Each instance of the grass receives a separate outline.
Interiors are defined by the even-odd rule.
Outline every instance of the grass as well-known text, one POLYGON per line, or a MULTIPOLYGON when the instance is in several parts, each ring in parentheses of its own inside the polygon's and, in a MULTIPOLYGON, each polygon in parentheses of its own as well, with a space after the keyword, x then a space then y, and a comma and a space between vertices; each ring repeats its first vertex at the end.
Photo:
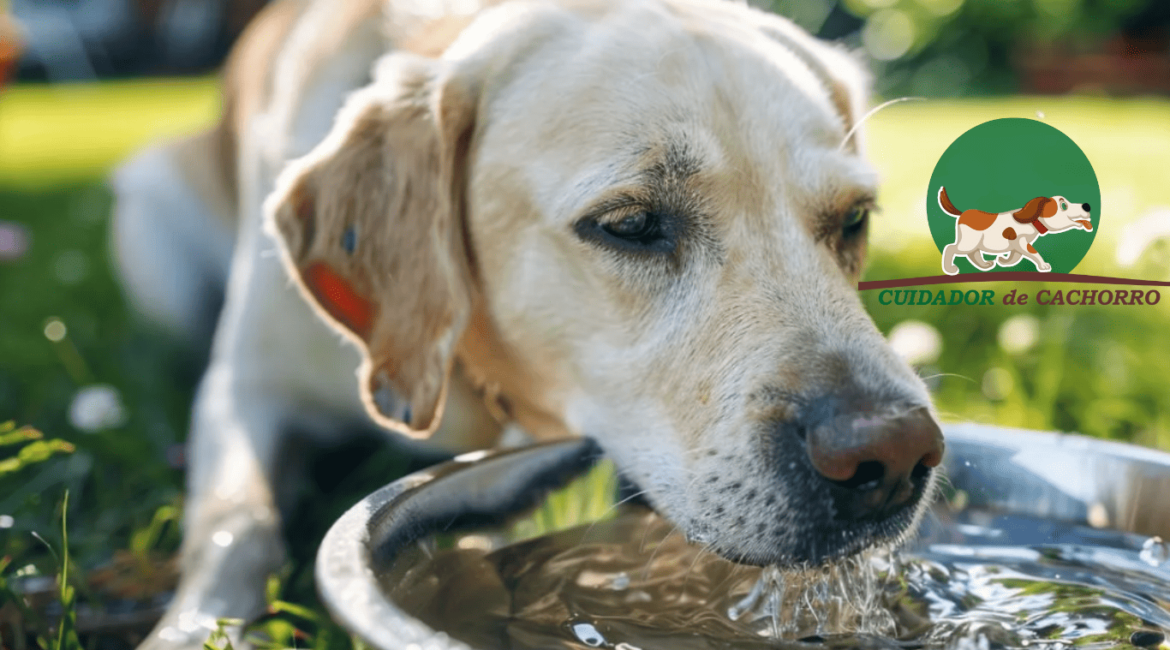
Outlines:
MULTIPOLYGON (((17 260, 0 261, 0 420, 27 424, 57 440, 52 452, 29 437, 0 449, 0 491, 0 546, 0 599, 31 578, 57 575, 63 566, 33 534, 59 550, 66 548, 61 512, 69 516, 68 549, 77 572, 71 579, 79 606, 118 599, 93 577, 114 569, 141 594, 164 587, 173 571, 167 562, 177 549, 182 508, 183 444, 191 394, 203 363, 201 352, 182 349, 129 313, 110 270, 106 244, 109 201, 102 179, 116 161, 151 139, 192 131, 213 119, 219 100, 211 79, 54 87, 20 87, 0 95, 0 222, 19 224, 28 234, 30 250, 17 260), (126 415, 92 431, 75 428, 68 413, 80 390, 96 385, 112 387, 126 415)), ((862 296, 884 333, 912 319, 939 333, 942 348, 920 368, 934 386, 939 409, 949 419, 1064 430, 1170 448, 1170 297, 1153 308, 998 307, 994 308, 883 307, 872 292, 862 296), (1009 334, 1023 330, 1038 335, 1031 346, 1013 345, 1009 334)), ((1170 205, 1170 187, 1161 183, 1170 159, 1170 102, 1153 100, 1016 98, 995 100, 902 103, 875 116, 870 124, 869 150, 884 179, 868 280, 938 274, 938 255, 926 234, 924 203, 929 172, 947 144, 968 128, 994 117, 1043 115, 1082 146, 1097 170, 1102 185, 1104 222, 1096 243, 1078 272, 1168 279, 1166 249, 1156 249, 1134 269, 1118 269, 1112 253, 1122 225, 1154 207, 1170 205)), ((288 564, 269 586, 270 612, 254 630, 274 646, 346 648, 350 640, 330 623, 313 595, 311 560, 323 530, 355 500, 411 467, 379 444, 318 454, 311 473, 323 490, 306 494, 288 527, 294 531, 288 564)), ((558 523, 580 504, 566 502, 539 517, 558 523)), ((55 645, 57 637, 28 613, 44 643, 55 645)), ((91 647, 102 640, 82 630, 81 641, 91 647)), ((0 432, 0 443, 21 430, 13 427, 0 432)))

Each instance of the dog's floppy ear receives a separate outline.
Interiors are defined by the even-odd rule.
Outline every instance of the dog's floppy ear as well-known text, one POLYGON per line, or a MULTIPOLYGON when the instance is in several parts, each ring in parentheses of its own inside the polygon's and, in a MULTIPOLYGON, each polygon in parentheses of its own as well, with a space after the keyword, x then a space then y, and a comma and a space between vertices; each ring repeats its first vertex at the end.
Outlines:
POLYGON ((465 88, 444 77, 444 62, 396 52, 380 62, 375 82, 349 98, 329 136, 310 154, 288 166, 266 206, 267 228, 282 245, 283 260, 309 301, 325 319, 356 340, 365 356, 358 378, 363 402, 376 422, 414 437, 426 437, 438 427, 455 352, 471 309, 469 266, 465 256, 461 214, 463 162, 474 104, 465 88))
POLYGON ((1013 213, 1013 218, 1020 223, 1030 223, 1041 217, 1050 217, 1055 215, 1057 211, 1056 206, 1056 202, 1047 197, 1036 197, 1028 202, 1022 209, 1013 213))

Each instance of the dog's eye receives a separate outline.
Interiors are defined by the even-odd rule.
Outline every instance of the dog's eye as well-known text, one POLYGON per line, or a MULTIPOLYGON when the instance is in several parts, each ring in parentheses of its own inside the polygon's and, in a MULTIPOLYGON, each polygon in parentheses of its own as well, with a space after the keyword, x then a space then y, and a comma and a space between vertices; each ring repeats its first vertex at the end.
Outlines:
POLYGON ((1067 210, 1067 204, 1064 200, 1060 200, 1060 208, 1062 211, 1067 210))
POLYGON ((601 224, 602 229, 612 236, 628 240, 641 240, 651 233, 654 226, 652 219, 646 212, 639 212, 621 218, 613 222, 601 224))
POLYGON ((642 250, 666 250, 670 248, 669 238, 663 225, 663 220, 656 214, 643 210, 639 210, 610 220, 598 223, 597 228, 605 235, 608 240, 621 246, 632 247, 642 250))
POLYGON ((357 240, 356 226, 349 226, 344 232, 342 236, 341 244, 343 248, 348 254, 352 254, 356 250, 357 240))
POLYGON ((864 206, 857 206, 850 211, 846 216, 843 222, 842 227, 843 234, 847 237, 852 236, 860 232, 868 219, 869 213, 869 208, 864 206))

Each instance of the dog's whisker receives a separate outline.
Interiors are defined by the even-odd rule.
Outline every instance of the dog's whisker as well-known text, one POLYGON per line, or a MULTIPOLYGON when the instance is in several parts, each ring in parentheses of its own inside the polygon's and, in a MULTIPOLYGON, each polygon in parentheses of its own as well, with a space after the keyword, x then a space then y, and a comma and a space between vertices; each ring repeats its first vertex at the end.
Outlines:
POLYGON ((682 585, 680 591, 685 593, 686 587, 690 577, 693 572, 695 567, 704 554, 709 552, 709 547, 705 543, 699 547, 694 559, 684 574, 682 585))
MULTIPOLYGON (((648 580, 653 562, 658 553, 663 547, 666 540, 672 535, 679 530, 680 526, 675 523, 670 529, 659 541, 658 545, 651 554, 644 565, 642 579, 648 580)), ((641 550, 644 550, 645 534, 643 540, 643 545, 641 550)))
POLYGON ((979 382, 973 378, 968 376, 956 373, 937 373, 930 375, 925 375, 921 377, 924 380, 928 380, 938 378, 957 378, 964 379, 972 383, 978 384, 979 382))
POLYGON ((612 512, 624 504, 638 497, 648 493, 648 490, 640 490, 623 499, 620 500, 610 506, 593 522, 589 526, 582 535, 581 542, 583 544, 595 527, 599 523, 612 512))
POLYGON ((903 102, 910 101, 923 101, 927 98, 907 96, 890 100, 883 103, 873 108, 860 118, 848 131, 837 150, 843 150, 849 141, 860 127, 872 116, 878 112, 892 105, 903 102))

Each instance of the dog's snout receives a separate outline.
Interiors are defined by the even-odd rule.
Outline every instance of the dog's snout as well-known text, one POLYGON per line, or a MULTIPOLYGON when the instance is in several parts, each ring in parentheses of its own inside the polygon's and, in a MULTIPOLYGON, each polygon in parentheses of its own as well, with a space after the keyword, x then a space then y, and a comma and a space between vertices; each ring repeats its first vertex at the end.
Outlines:
POLYGON ((1091 207, 1089 203, 1084 203, 1083 202, 1082 207, 1085 212, 1089 212, 1091 211, 1091 207))
POLYGON ((931 468, 940 464, 944 450, 943 438, 939 428, 927 410, 920 408, 895 416, 863 411, 842 413, 809 429, 806 436, 807 454, 814 468, 819 474, 840 489, 834 490, 845 500, 838 514, 847 519, 860 519, 882 517, 908 503, 931 468))

